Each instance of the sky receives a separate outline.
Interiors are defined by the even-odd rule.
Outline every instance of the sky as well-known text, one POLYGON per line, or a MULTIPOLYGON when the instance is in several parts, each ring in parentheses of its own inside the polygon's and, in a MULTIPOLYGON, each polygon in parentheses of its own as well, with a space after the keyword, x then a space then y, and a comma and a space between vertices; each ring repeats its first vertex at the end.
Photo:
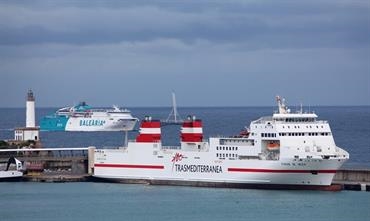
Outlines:
POLYGON ((83 100, 96 107, 110 106, 114 104, 125 107, 171 106, 171 91, 176 93, 178 106, 275 106, 275 95, 282 95, 290 104, 319 105, 370 105, 370 0, 359 0, 248 1, 186 0, 176 1, 118 1, 113 0, 103 1, 88 0, 84 1, 10 1, 0 0, 0 107, 25 107, 25 95, 30 88, 35 92, 37 107, 60 107, 74 104, 83 100))

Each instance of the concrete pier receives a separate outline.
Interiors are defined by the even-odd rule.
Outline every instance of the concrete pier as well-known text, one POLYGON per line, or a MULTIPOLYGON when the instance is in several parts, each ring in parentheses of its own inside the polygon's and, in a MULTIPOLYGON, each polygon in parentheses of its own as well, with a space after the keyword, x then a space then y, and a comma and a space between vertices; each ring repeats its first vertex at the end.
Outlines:
POLYGON ((25 173, 22 180, 24 181, 47 182, 80 182, 87 181, 91 177, 88 173, 88 161, 93 162, 93 158, 89 159, 89 153, 94 152, 88 148, 39 148, 35 149, 0 149, 0 165, 5 165, 11 155, 12 156, 23 162, 25 173))
POLYGON ((338 184, 342 185, 342 189, 346 190, 363 191, 370 191, 370 169, 344 169, 337 171, 337 172, 333 180, 333 184, 338 184))

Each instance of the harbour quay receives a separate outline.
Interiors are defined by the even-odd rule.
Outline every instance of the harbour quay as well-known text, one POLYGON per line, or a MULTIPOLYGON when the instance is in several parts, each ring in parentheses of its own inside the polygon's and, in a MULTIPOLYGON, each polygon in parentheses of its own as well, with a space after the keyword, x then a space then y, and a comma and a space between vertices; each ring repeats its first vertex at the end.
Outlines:
POLYGON ((370 169, 342 169, 337 171, 332 183, 334 184, 338 184, 342 185, 342 189, 346 190, 363 191, 370 191, 370 169))
MULTIPOLYGON (((0 167, 5 167, 9 157, 14 157, 23 162, 25 168, 24 175, 21 181, 40 182, 106 182, 106 180, 101 180, 92 176, 94 167, 94 155, 95 147, 72 147, 68 148, 39 148, 17 149, 0 149, 0 167)), ((370 191, 370 169, 342 169, 337 171, 332 183, 333 188, 324 188, 321 190, 339 190, 362 191, 370 191)), ((221 185, 209 185, 209 187, 224 187, 221 185)), ((158 185, 170 185, 170 183, 161 183, 158 185)))
MULTIPOLYGON (((88 181, 92 173, 88 171, 89 159, 89 150, 93 152, 95 148, 80 147, 70 148, 38 148, 16 149, 0 149, 0 167, 5 167, 9 158, 10 157, 14 157, 23 162, 24 174, 22 181, 51 182, 79 182, 88 181)), ((93 162, 93 158, 91 155, 90 161, 93 162)))

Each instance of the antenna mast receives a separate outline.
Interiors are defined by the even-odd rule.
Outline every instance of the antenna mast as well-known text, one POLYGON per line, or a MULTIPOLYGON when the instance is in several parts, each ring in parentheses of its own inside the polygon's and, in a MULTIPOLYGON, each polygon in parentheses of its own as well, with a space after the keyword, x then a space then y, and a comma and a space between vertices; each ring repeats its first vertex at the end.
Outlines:
POLYGON ((178 114, 176 101, 176 97, 174 92, 172 92, 172 109, 166 121, 166 122, 170 122, 171 121, 170 118, 173 117, 173 122, 176 123, 181 122, 182 120, 179 114, 178 114))

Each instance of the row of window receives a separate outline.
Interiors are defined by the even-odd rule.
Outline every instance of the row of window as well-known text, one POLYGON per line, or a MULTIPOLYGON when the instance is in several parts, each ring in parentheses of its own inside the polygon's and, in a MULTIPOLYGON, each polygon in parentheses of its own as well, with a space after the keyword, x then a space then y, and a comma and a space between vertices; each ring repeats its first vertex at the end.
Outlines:
POLYGON ((227 140, 223 139, 220 139, 220 145, 224 145, 229 142, 232 143, 247 143, 248 141, 249 140, 239 139, 225 139, 227 140))
POLYGON ((314 122, 315 119, 313 118, 288 118, 284 120, 286 121, 284 122, 314 122))
MULTIPOLYGON (((312 125, 310 125, 308 126, 307 124, 306 128, 313 128, 312 125)), ((294 125, 294 128, 297 128, 295 129, 300 128, 300 126, 294 125)), ((317 126, 316 124, 316 128, 319 128, 318 124, 317 126)), ((287 126, 288 129, 290 129, 290 126, 287 126)), ((285 126, 282 127, 285 128, 285 126)), ((320 127, 323 128, 323 126, 320 127)), ((292 127, 293 129, 293 126, 292 127)))
MULTIPOLYGON (((300 126, 296 125, 290 125, 286 126, 283 126, 281 127, 286 128, 287 126, 288 129, 293 128, 298 129, 296 128, 300 128, 300 126)), ((306 128, 314 128, 314 126, 310 125, 306 125, 306 128)), ((267 124, 269 125, 264 127, 264 128, 268 128, 269 127, 273 128, 273 126, 269 124, 267 124)), ((318 124, 317 126, 316 124, 316 128, 319 128, 318 124)), ((256 128, 258 128, 257 124, 255 127, 256 128)), ((323 128, 323 125, 320 127, 323 128)), ((262 128, 262 126, 259 127, 262 128)))
POLYGON ((229 153, 231 154, 225 153, 227 154, 223 153, 216 153, 216 157, 220 157, 224 158, 227 157, 237 158, 239 156, 237 154, 233 154, 229 153))
POLYGON ((329 136, 332 134, 327 132, 323 133, 316 133, 318 132, 314 133, 313 132, 311 133, 279 133, 279 136, 329 136))
POLYGON ((216 146, 216 150, 228 150, 237 151, 238 149, 238 147, 228 147, 222 146, 224 147, 218 146, 216 146))
POLYGON ((274 133, 261 133, 261 137, 276 137, 276 134, 274 133))

